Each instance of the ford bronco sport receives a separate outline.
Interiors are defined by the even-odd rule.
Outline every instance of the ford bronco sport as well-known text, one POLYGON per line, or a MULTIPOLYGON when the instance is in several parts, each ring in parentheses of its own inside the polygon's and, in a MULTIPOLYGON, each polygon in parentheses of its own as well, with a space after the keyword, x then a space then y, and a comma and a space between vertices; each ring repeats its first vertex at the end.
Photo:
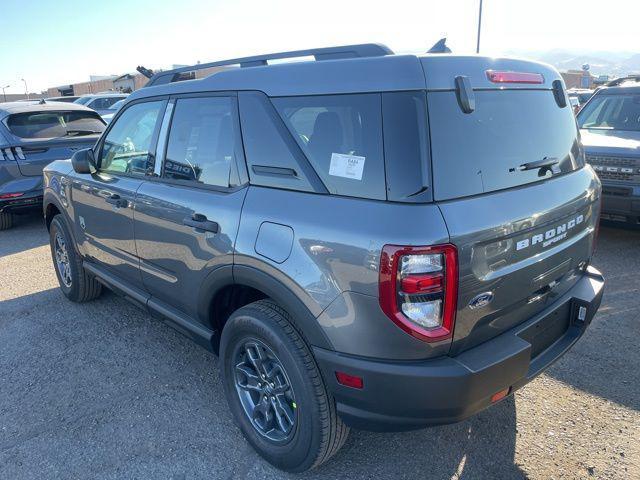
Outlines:
POLYGON ((443 54, 396 55, 381 45, 357 45, 228 60, 189 68, 225 67, 203 79, 189 80, 188 68, 158 73, 147 86, 131 95, 95 146, 46 168, 44 208, 55 268, 62 291, 72 302, 94 300, 106 285, 218 355, 224 387, 231 412, 248 441, 266 460, 287 471, 303 471, 325 462, 343 445, 350 427, 377 430, 401 430, 459 421, 513 393, 559 358, 581 337, 600 304, 605 280, 590 264, 595 245, 601 190, 597 175, 585 162, 577 128, 560 75, 547 65, 517 60, 443 54), (312 56, 314 61, 268 63, 276 59, 312 56))
POLYGON ((611 220, 624 222, 636 226, 640 224, 640 75, 615 80, 599 90, 580 112, 577 118, 586 155, 586 161, 592 165, 603 184, 603 194, 602 217, 611 220))

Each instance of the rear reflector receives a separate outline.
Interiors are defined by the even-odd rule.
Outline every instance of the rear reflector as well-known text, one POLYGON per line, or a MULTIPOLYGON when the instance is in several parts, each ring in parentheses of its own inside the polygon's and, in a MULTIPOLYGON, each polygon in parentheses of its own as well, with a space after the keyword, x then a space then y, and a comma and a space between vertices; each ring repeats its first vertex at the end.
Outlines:
POLYGON ((504 398, 508 395, 510 391, 510 387, 493 394, 491 398, 491 403, 494 403, 504 398))
POLYGON ((544 78, 541 74, 524 72, 502 71, 487 70, 486 73, 489 80, 494 83, 510 83, 533 84, 540 84, 544 83, 544 78))
POLYGON ((342 372, 336 371, 335 373, 337 380, 339 384, 353 388, 359 389, 363 389, 363 379, 360 377, 348 374, 342 372))
POLYGON ((0 199, 8 199, 20 197, 25 194, 23 193, 10 193, 6 194, 0 194, 0 199))

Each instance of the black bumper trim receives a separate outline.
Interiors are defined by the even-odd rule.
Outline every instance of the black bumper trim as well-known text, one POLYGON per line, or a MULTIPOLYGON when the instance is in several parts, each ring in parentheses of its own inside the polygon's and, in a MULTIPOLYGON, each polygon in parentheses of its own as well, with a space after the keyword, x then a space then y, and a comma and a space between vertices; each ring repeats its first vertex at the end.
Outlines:
POLYGON ((490 406, 492 395, 506 388, 513 392, 527 383, 558 359, 582 336, 601 303, 605 280, 596 269, 589 267, 584 276, 564 295, 542 312, 517 327, 454 357, 447 356, 421 361, 393 361, 356 357, 315 347, 314 353, 328 386, 336 401, 338 412, 345 423, 356 428, 379 431, 408 430, 430 425, 452 423, 462 420, 490 406), (531 338, 531 331, 551 316, 570 315, 566 332, 531 360, 532 344, 522 338, 531 338), (358 390, 337 384, 335 370, 364 378, 364 389, 358 390), (578 320, 579 307, 584 307, 584 320, 578 320))

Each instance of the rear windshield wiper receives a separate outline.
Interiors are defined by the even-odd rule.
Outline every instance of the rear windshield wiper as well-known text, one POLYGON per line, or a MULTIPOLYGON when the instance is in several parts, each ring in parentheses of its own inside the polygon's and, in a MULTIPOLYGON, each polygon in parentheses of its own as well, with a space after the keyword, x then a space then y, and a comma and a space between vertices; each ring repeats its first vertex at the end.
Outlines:
POLYGON ((70 130, 66 130, 66 131, 64 136, 85 135, 89 135, 102 133, 103 132, 93 130, 89 130, 85 129, 86 130, 80 129, 72 129, 70 130))
POLYGON ((558 159, 554 157, 546 157, 541 160, 530 162, 524 163, 517 167, 509 169, 509 172, 534 170, 539 169, 538 176, 543 176, 546 174, 547 170, 555 173, 557 169, 553 167, 560 163, 558 159))

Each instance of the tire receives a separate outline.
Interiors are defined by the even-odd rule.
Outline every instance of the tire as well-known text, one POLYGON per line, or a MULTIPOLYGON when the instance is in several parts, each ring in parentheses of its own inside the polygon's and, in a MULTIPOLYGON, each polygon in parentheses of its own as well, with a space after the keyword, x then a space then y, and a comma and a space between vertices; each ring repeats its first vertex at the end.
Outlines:
POLYGON ((301 336, 292 325, 289 315, 271 300, 261 300, 243 307, 234 312, 224 327, 221 340, 220 361, 226 396, 233 415, 245 438, 263 458, 276 467, 289 472, 302 472, 318 466, 334 455, 343 445, 347 438, 349 430, 337 415, 334 401, 327 389, 312 353, 301 336), (244 374, 252 364, 249 356, 258 357, 255 346, 267 348, 262 354, 273 354, 275 360, 269 358, 262 363, 265 371, 276 371, 274 383, 269 379, 259 385, 276 385, 276 399, 253 389, 257 379, 244 374), (253 404, 253 398, 270 398, 273 406, 272 423, 275 427, 270 438, 266 436, 266 429, 256 425, 265 424, 263 415, 259 414, 257 420, 252 420, 246 406, 248 396, 253 404), (287 405, 294 421, 287 436, 285 428, 281 428, 275 414, 278 410, 286 428, 290 423, 283 414, 287 405), (288 381, 290 389, 279 387, 288 381), (282 370, 274 367, 278 362, 282 370), (284 408, 276 409, 276 403, 284 408), (287 391, 277 394, 278 389, 287 391))
POLYGON ((102 286, 94 277, 89 275, 84 269, 82 265, 82 260, 78 252, 72 236, 70 234, 62 215, 58 214, 53 219, 50 226, 50 242, 52 258, 55 272, 59 282, 60 287, 63 293, 69 300, 79 303, 90 301, 100 296, 102 290, 102 286), (61 255, 58 258, 56 249, 62 246, 65 253, 57 252, 61 255))
POLYGON ((0 212, 0 231, 5 230, 6 230, 12 227, 13 223, 13 215, 9 212, 0 212))

